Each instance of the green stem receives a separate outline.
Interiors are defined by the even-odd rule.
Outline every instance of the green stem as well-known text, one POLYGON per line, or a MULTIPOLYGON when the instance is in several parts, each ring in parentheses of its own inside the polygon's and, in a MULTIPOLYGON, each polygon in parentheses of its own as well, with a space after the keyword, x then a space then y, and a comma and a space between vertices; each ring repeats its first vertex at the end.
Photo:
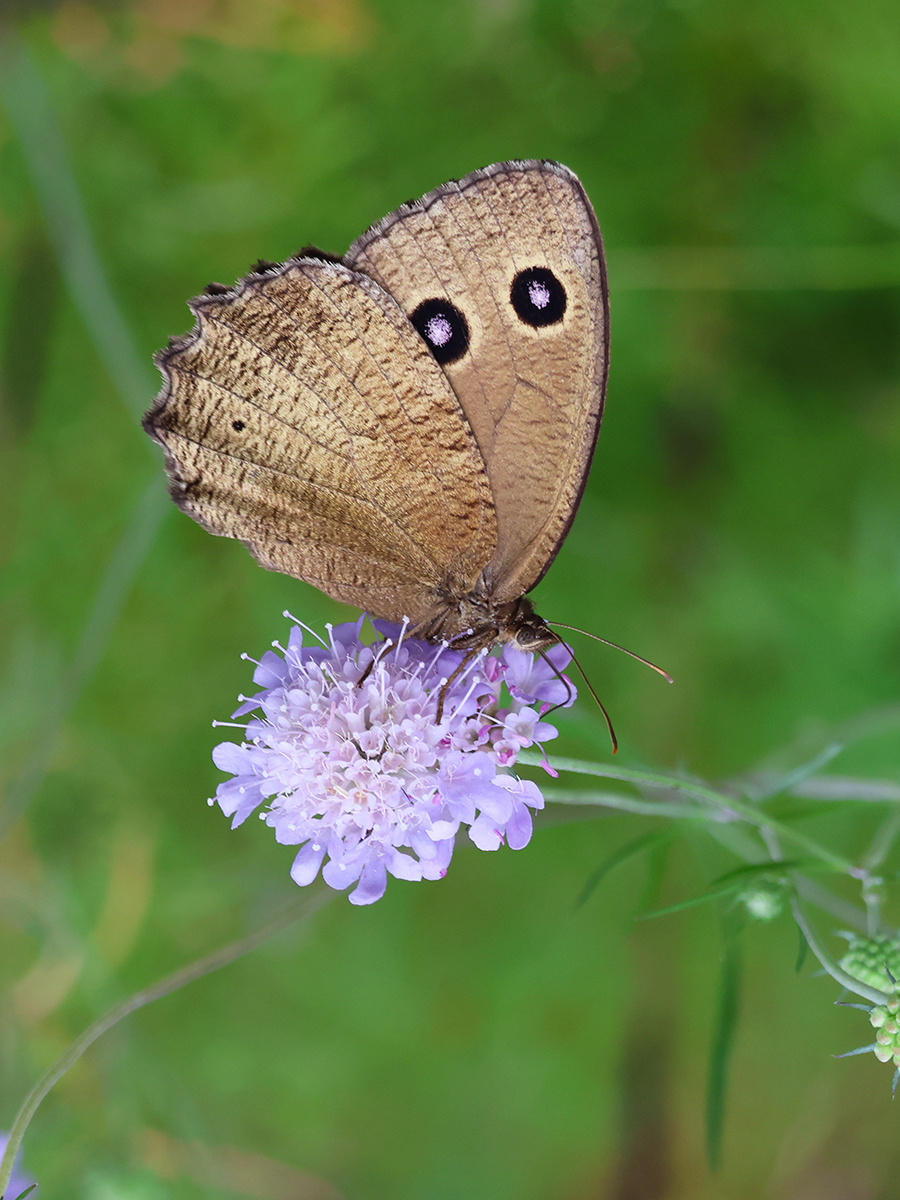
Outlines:
POLYGON ((296 921, 310 916, 337 894, 324 887, 320 892, 288 907, 273 921, 249 936, 232 943, 177 971, 155 984, 136 993, 113 1007, 84 1030, 37 1082, 26 1097, 14 1121, 6 1148, 0 1163, 0 1198, 4 1195, 11 1175, 13 1164, 29 1124, 41 1102, 54 1085, 96 1039, 129 1014, 178 989, 235 961, 296 921))
POLYGON ((707 814, 707 809, 697 805, 680 805, 645 801, 611 792, 587 792, 569 793, 562 790, 542 788, 540 788, 546 801, 573 806, 593 806, 609 808, 649 816, 662 816, 674 819, 703 819, 707 814))
POLYGON ((823 968, 840 986, 878 1005, 886 1003, 892 998, 885 993, 869 986, 847 973, 831 958, 810 922, 805 917, 798 899, 795 895, 790 901, 794 918, 802 932, 811 950, 823 968))
MULTIPOLYGON (((555 769, 681 792, 695 796, 720 809, 725 809, 736 814, 760 829, 768 828, 843 874, 858 878, 860 873, 856 865, 831 851, 819 843, 758 809, 755 805, 720 793, 710 788, 692 781, 648 771, 627 769, 605 764, 595 764, 573 759, 554 757, 553 762, 555 769)), ((518 757, 523 764, 539 766, 543 760, 536 753, 524 753, 518 757)))

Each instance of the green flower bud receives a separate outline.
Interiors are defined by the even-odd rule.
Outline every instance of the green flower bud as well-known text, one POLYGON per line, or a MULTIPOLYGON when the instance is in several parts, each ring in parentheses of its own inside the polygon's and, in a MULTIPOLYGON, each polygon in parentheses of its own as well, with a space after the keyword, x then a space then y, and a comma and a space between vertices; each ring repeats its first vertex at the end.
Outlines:
POLYGON ((839 962, 841 968, 856 979, 871 987, 890 993, 895 991, 895 980, 900 980, 900 941, 894 936, 881 936, 870 938, 851 936, 849 940, 848 951, 839 962))

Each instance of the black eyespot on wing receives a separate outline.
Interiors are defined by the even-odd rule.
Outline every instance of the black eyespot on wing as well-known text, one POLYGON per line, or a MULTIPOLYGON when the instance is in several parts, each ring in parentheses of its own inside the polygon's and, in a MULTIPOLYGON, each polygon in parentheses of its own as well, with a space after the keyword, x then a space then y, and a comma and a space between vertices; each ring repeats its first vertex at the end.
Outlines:
POLYGON ((469 328, 464 314, 446 298, 435 298, 422 301, 410 316, 410 320, 425 341, 438 363, 445 364, 455 362, 467 352, 470 342, 469 328))
POLYGON ((510 293, 510 301, 519 318, 525 323, 536 328, 554 324, 561 320, 566 310, 567 300, 565 288, 551 270, 541 267, 532 267, 519 272, 513 280, 510 293))
POLYGON ((245 426, 244 422, 239 420, 234 420, 232 423, 232 427, 235 431, 239 432, 243 430, 245 426))

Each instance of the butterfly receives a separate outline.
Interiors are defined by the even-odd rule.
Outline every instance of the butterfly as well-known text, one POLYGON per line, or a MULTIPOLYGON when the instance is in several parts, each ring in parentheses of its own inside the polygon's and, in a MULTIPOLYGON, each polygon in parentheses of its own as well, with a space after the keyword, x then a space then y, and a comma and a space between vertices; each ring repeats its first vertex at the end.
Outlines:
POLYGON ((262 565, 309 582, 330 596, 393 622, 407 621, 412 635, 472 652, 503 641, 536 652, 560 641, 526 598, 552 563, 573 521, 592 459, 604 406, 608 361, 608 290, 600 229, 585 190, 573 172, 554 161, 496 163, 406 203, 362 233, 342 259, 309 247, 281 264, 262 262, 231 288, 215 283, 189 304, 197 324, 155 356, 165 382, 143 426, 164 449, 171 494, 181 509, 213 534, 241 539, 262 565))

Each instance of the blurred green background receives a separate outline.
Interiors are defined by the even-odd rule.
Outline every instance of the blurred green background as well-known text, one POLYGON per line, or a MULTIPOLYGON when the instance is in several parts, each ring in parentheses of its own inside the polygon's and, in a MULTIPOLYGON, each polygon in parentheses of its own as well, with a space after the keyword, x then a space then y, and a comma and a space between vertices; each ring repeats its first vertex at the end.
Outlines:
MULTIPOLYGON (((335 252, 401 201, 496 159, 559 158, 584 181, 608 243, 613 361, 607 415, 579 519, 537 597, 541 613, 624 643, 672 671, 674 687, 623 656, 581 639, 576 649, 616 722, 625 764, 685 769, 716 779, 816 751, 849 722, 900 698, 900 13, 889 0, 226 0, 6 3, 0 78, 0 535, 4 556, 0 706, 6 838, 0 849, 1 1128, 8 1126, 27 1088, 75 1034, 115 1000, 262 922, 292 897, 290 854, 254 819, 236 832, 205 801, 215 787, 212 718, 226 718, 251 677, 240 658, 286 636, 285 607, 314 625, 347 613, 308 586, 260 570, 239 545, 210 537, 161 498, 161 460, 136 423, 157 387, 151 352, 191 324, 184 302, 212 279, 230 283, 260 257, 280 260, 310 241, 335 252)), ((794 971, 798 934, 788 919, 749 930, 721 1170, 710 1174, 703 1149, 706 1073, 723 941, 719 913, 708 907, 636 925, 636 912, 697 893, 721 867, 687 829, 660 879, 635 859, 575 908, 585 881, 612 851, 660 823, 614 814, 581 820, 558 808, 545 815, 527 851, 484 854, 463 843, 441 884, 391 883, 381 903, 355 911, 341 897, 302 929, 137 1015, 100 1041, 47 1099, 26 1140, 26 1163, 54 1199, 262 1197, 266 1200, 643 1200, 720 1197, 896 1197, 900 1153, 886 1067, 829 1056, 871 1040, 863 1015, 831 1006, 837 988, 794 971)), ((898 740, 876 723, 834 768, 900 781, 898 740)), ((559 717, 561 753, 609 758, 603 723, 586 699, 559 717)), ((852 857, 862 842, 844 808, 816 827, 852 857)))

